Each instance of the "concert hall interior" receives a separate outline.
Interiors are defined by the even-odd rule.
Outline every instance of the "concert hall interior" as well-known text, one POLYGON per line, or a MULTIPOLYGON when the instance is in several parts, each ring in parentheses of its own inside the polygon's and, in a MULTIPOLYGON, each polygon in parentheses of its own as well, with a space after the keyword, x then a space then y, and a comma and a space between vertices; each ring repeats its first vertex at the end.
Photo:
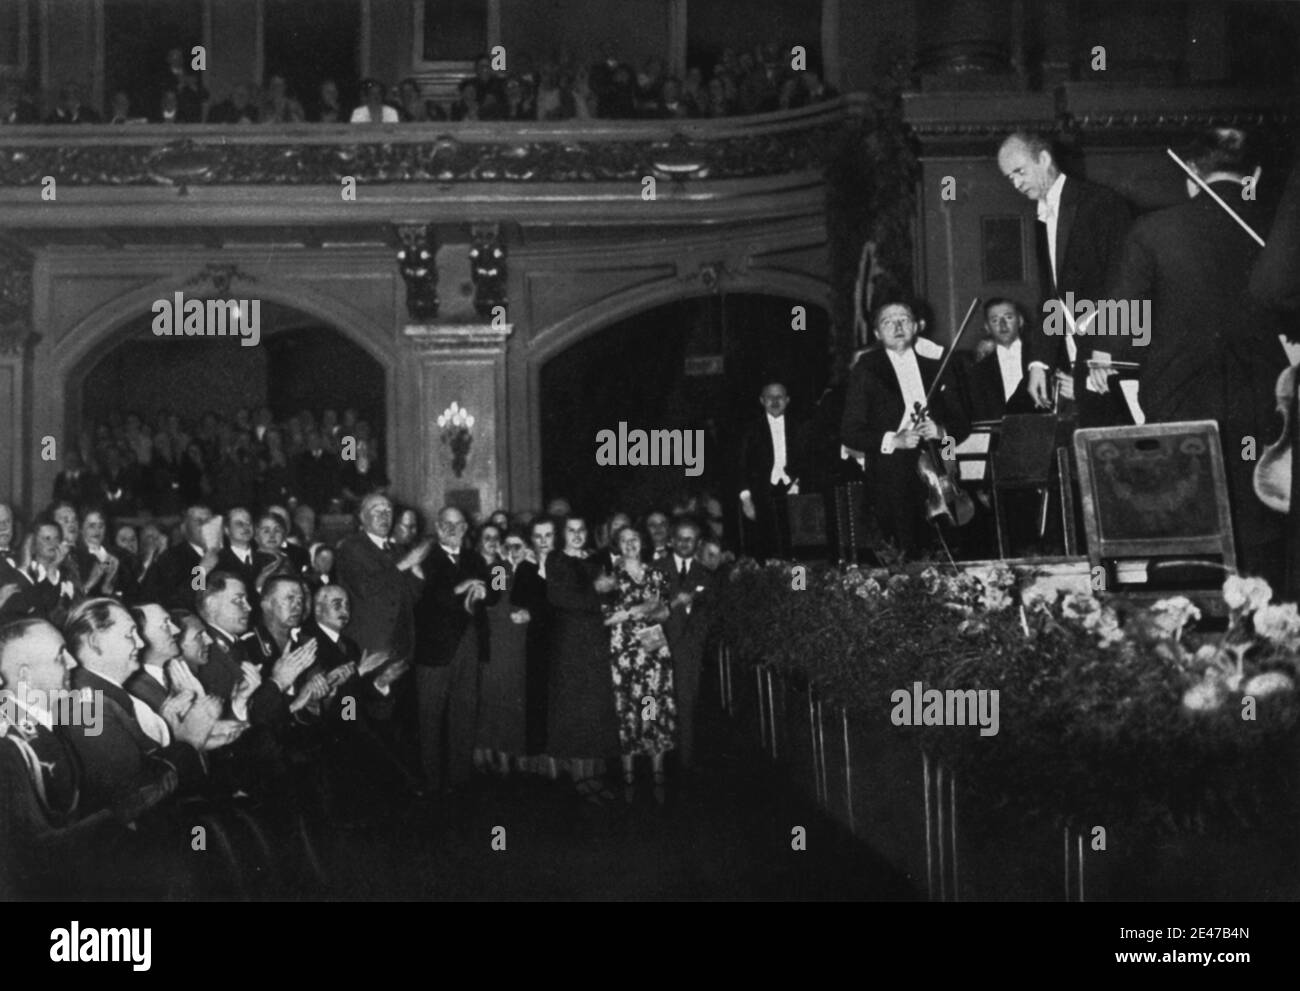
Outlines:
MULTIPOLYGON (((1063 829, 1067 900, 1091 898, 1220 897, 1225 889, 1096 865, 1082 827, 1095 792, 1038 782, 1025 807, 1053 810, 1041 877, 1027 866, 999 889, 969 834, 957 835, 958 779, 1018 793, 1006 765, 921 743, 933 712, 920 687, 979 690, 989 753, 1053 706, 1011 700, 1010 662, 973 684, 944 681, 967 654, 1066 657, 1052 637, 1151 659, 1174 715, 1274 696, 1274 738, 1296 742, 1300 651, 1300 531, 1291 514, 1300 306, 1300 3, 1246 0, 0 0, 0 792, 0 898, 1059 899, 1063 829), (917 840, 855 805, 851 752, 877 745, 850 721, 867 710, 884 726, 899 793, 917 840), (480 887, 493 815, 545 836, 534 865, 480 887), (720 824, 766 822, 771 802, 827 837, 800 871, 774 865, 791 848, 720 824), (853 605, 875 650, 899 650, 888 685, 853 675, 853 605), (565 824, 597 817, 616 837, 589 861, 565 824), (218 850, 198 867, 165 838, 198 823, 218 850), (939 611, 894 637, 888 596, 939 611), (911 660, 906 731, 881 709, 911 660), (1174 610, 1180 619, 1164 654, 1137 630, 1174 610)), ((1300 894, 1293 862, 1280 886, 1300 894)))

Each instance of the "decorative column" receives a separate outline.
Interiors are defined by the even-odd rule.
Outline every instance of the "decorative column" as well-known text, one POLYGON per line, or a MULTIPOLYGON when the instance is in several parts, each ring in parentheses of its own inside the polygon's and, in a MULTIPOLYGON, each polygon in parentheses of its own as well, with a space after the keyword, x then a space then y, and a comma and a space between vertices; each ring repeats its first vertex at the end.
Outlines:
POLYGON ((34 340, 31 311, 32 287, 31 262, 18 256, 0 255, 0 501, 25 509, 24 486, 27 482, 26 452, 31 448, 24 435, 27 430, 25 372, 34 340))
POLYGON ((430 518, 442 505, 454 505, 466 512, 487 514, 505 503, 508 471, 505 352, 514 324, 498 321, 462 324, 411 324, 402 331, 409 345, 418 382, 419 452, 402 452, 418 464, 421 507, 430 518))

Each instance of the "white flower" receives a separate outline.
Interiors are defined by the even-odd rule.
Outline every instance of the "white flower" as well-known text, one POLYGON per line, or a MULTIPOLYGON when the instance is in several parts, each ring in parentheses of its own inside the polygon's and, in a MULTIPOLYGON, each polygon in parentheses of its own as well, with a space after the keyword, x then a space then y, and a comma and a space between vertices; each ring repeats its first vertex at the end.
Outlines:
POLYGON ((1178 638, 1188 622, 1198 620, 1201 616, 1201 612, 1190 600, 1183 596, 1175 596, 1157 601, 1150 609, 1150 615, 1156 626, 1171 637, 1178 638))
POLYGON ((1054 605, 1060 593, 1060 589, 1043 581, 1039 580, 1025 587, 1021 594, 1022 604, 1026 610, 1031 612, 1036 610, 1047 611, 1054 605))
POLYGON ((1067 592, 1061 600, 1061 610, 1063 617, 1080 622, 1087 626, 1089 619, 1101 613, 1101 603, 1089 593, 1067 592))
POLYGON ((1207 679, 1188 689, 1183 696, 1182 703, 1185 708, 1194 711, 1210 711, 1220 708, 1226 699, 1228 694, 1226 687, 1219 680, 1207 679))
POLYGON ((1252 677, 1245 685, 1243 689, 1243 694, 1252 696, 1261 697, 1283 691, 1292 690, 1295 686, 1292 678, 1282 671, 1269 671, 1252 677))
POLYGON ((1224 582, 1222 593, 1225 602, 1232 610, 1244 610, 1248 615, 1269 604, 1272 598, 1273 592, 1268 582, 1260 578, 1247 578, 1239 576, 1230 576, 1224 582))
POLYGON ((1300 617, 1295 602, 1276 605, 1265 605, 1256 611, 1253 620, 1256 633, 1275 644, 1283 646, 1292 646, 1300 636, 1300 617))

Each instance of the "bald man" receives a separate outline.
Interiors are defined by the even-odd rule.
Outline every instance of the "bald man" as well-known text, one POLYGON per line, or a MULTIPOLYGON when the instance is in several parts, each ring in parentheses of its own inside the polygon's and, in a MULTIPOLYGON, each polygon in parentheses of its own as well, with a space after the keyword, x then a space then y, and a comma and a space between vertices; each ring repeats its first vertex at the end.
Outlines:
MULTIPOLYGON (((1125 237, 1133 218, 1127 202, 1110 188, 1062 173, 1049 139, 1039 134, 1019 132, 1009 135, 998 149, 998 168, 1020 194, 1035 202, 1037 210, 1037 244, 1042 302, 1056 301, 1102 300, 1119 267, 1125 237)), ((1094 349, 1106 351, 1106 338, 1048 334, 1041 319, 1031 321, 1025 339, 1028 393, 1039 409, 1052 407, 1049 384, 1055 377, 1062 396, 1075 402, 1080 427, 1098 427, 1131 423, 1131 417, 1117 387, 1104 394, 1087 390, 1088 363, 1094 349)))
POLYGON ((436 529, 438 546, 430 551, 424 563, 425 583, 416 608, 416 682, 421 762, 429 787, 439 792, 464 784, 472 775, 478 696, 478 664, 486 662, 485 605, 495 604, 500 593, 482 556, 463 547, 468 524, 460 510, 445 506, 438 514, 436 529))

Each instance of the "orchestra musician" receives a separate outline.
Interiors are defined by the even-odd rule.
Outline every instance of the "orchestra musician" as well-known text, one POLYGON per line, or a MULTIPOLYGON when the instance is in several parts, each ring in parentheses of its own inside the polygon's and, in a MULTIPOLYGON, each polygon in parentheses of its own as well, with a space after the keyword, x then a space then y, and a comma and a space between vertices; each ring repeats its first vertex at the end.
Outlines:
MULTIPOLYGON (((1283 575, 1282 516, 1261 504, 1253 492, 1254 458, 1242 457, 1249 437, 1260 451, 1278 434, 1273 385, 1288 362, 1274 317, 1248 293, 1248 284, 1261 247, 1223 207, 1188 177, 1189 201, 1142 217, 1129 233, 1116 281, 1108 294, 1116 300, 1151 301, 1152 318, 1148 346, 1138 347, 1139 338, 1113 338, 1112 354, 1140 364, 1138 400, 1150 424, 1211 418, 1219 424, 1241 569, 1278 583, 1283 575)), ((1185 157, 1188 167, 1259 235, 1268 232, 1268 210, 1252 196, 1242 195, 1255 164, 1242 130, 1221 127, 1198 137, 1185 157)), ((1106 370, 1096 369, 1093 378, 1105 388, 1106 370)))
POLYGON ((941 360, 921 356, 914 350, 919 326, 912 303, 897 299, 884 301, 873 314, 872 325, 876 338, 884 347, 864 353, 851 371, 841 428, 842 442, 855 456, 865 459, 866 493, 869 514, 873 512, 884 537, 909 555, 928 547, 933 530, 927 519, 925 489, 917 468, 923 441, 943 442, 946 435, 959 443, 969 434, 969 422, 951 374, 947 372, 930 400, 928 414, 916 423, 912 414, 917 404, 925 405, 926 395, 940 373, 941 360))
POLYGON ((1024 365, 1025 359, 1022 335, 1027 319, 1022 307, 1014 300, 997 296, 984 303, 984 330, 993 347, 984 357, 976 361, 967 374, 970 417, 975 421, 999 420, 1006 414, 1034 413, 1038 409, 1029 394, 1024 365))

